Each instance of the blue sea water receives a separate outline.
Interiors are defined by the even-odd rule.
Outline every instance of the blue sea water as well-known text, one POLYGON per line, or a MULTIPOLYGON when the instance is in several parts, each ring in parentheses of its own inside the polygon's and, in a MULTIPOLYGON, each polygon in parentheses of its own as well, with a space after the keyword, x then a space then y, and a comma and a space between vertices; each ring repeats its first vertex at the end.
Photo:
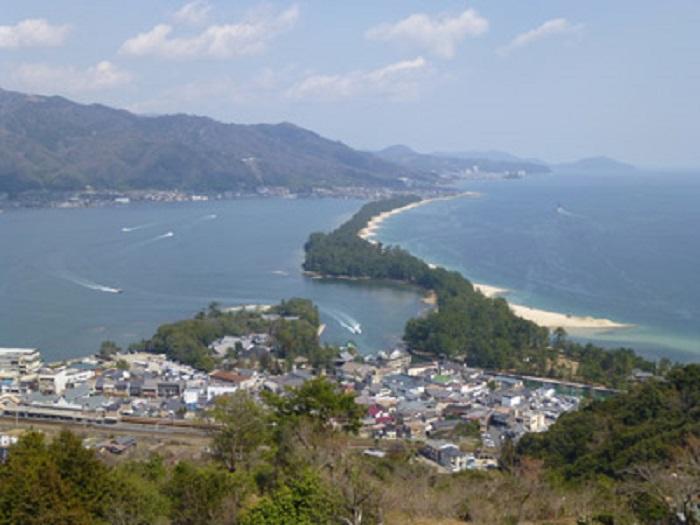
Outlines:
POLYGON ((328 231, 348 219, 363 203, 357 200, 331 200, 253 199, 199 203, 135 205, 111 208, 19 210, 0 213, 0 346, 38 346, 47 361, 95 353, 104 339, 125 345, 151 335, 160 324, 190 317, 214 300, 224 305, 271 303, 293 296, 309 297, 319 305, 326 328, 324 340, 340 344, 352 339, 367 353, 391 346, 399 340, 406 320, 425 308, 417 291, 400 286, 310 279, 302 275, 303 245, 311 231, 328 231), (362 326, 362 334, 352 333, 346 328, 357 322, 362 326))
MULTIPOLYGON (((425 310, 417 291, 392 284, 313 280, 301 275, 302 245, 312 231, 328 231, 349 218, 363 203, 356 200, 253 199, 221 202, 138 205, 116 208, 20 210, 0 214, 0 346, 38 346, 49 361, 96 352, 101 341, 110 339, 124 345, 151 335, 158 325, 190 316, 214 300, 226 305, 276 302, 291 295, 312 298, 319 306, 327 329, 323 339, 337 344, 354 339, 366 353, 388 347, 399 340, 406 320, 425 310), (359 323, 363 333, 354 335, 346 327, 359 323)), ((382 242, 401 245, 425 260, 456 269, 475 281, 510 289, 509 300, 542 309, 607 318, 636 325, 630 329, 601 332, 575 332, 574 336, 608 345, 627 345, 653 356, 667 356, 681 361, 700 360, 700 179, 692 174, 648 173, 631 176, 539 176, 516 180, 464 182, 464 189, 481 192, 481 197, 435 202, 389 218, 378 233, 382 242)))
POLYGON ((664 356, 683 361, 700 360, 700 173, 641 173, 632 175, 544 175, 515 180, 474 181, 463 183, 464 189, 480 192, 480 197, 435 202, 392 217, 384 222, 377 238, 385 243, 399 245, 425 260, 457 270, 474 281, 510 289, 507 299, 519 304, 576 315, 590 315, 636 325, 630 329, 601 332, 579 331, 573 335, 608 345, 626 345, 652 356, 664 356))

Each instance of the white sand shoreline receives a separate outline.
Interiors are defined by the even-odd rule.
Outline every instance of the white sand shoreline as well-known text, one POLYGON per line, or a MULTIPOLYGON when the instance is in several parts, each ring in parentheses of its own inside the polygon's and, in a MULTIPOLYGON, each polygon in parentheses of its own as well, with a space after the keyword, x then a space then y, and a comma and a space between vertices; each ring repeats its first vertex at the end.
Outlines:
POLYGON ((425 199, 385 212, 383 212, 371 218, 365 227, 358 232, 359 237, 373 244, 378 244, 374 238, 382 223, 388 218, 418 207, 434 202, 439 201, 450 200, 463 197, 477 197, 481 195, 477 192, 463 192, 458 194, 448 196, 425 199))
MULTIPOLYGON (((509 306, 515 315, 544 327, 551 328, 555 328, 560 327, 566 329, 595 330, 621 329, 633 327, 633 325, 620 323, 609 319, 586 316, 577 316, 530 307, 513 303, 508 301, 509 306)), ((474 287, 487 297, 497 297, 507 295, 509 290, 488 285, 473 283, 474 287)))
MULTIPOLYGON (((509 306, 515 315, 544 327, 553 329, 560 327, 565 329, 586 330, 604 330, 623 329, 632 327, 635 325, 620 323, 609 319, 586 316, 577 316, 534 308, 524 305, 514 304, 508 301, 509 306)), ((366 227, 357 232, 359 237, 373 244, 379 243, 375 238, 380 227, 385 220, 390 217, 429 203, 441 200, 448 200, 463 197, 477 197, 481 194, 474 192, 466 192, 451 196, 426 199, 376 215, 370 219, 366 227)), ((493 298, 507 295, 510 290, 480 283, 472 283, 474 287, 487 297, 493 298)), ((428 263, 432 268, 435 264, 428 263)))

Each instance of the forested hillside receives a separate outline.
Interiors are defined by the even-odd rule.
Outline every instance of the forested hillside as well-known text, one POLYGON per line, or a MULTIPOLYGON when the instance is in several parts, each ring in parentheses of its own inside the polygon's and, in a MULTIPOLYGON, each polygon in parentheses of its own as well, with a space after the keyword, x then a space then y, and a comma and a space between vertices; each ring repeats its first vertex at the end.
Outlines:
POLYGON ((34 96, 0 89, 0 192, 12 195, 29 190, 61 191, 82 189, 89 185, 97 189, 157 189, 201 191, 226 191, 249 190, 261 186, 284 186, 297 190, 313 187, 348 186, 372 186, 403 187, 400 177, 427 180, 430 175, 385 161, 371 154, 357 151, 339 142, 328 140, 313 132, 288 123, 249 125, 225 124, 208 118, 186 115, 142 116, 96 104, 88 105, 77 104, 61 97, 34 96))

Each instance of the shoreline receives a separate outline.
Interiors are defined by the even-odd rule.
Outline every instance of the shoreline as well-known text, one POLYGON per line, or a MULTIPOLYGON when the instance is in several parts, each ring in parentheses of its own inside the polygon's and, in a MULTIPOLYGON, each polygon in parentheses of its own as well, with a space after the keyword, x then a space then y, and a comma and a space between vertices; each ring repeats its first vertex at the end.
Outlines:
MULTIPOLYGON (((577 316, 516 304, 508 301, 509 308, 518 316, 524 319, 534 322, 539 325, 548 328, 557 328, 585 330, 613 330, 630 328, 635 325, 621 323, 605 318, 598 318, 590 316, 577 316)), ((491 298, 507 296, 508 291, 507 289, 476 283, 472 283, 475 289, 479 291, 485 296, 491 298)))
POLYGON ((371 218, 365 227, 360 230, 357 234, 360 238, 372 244, 378 244, 378 241, 373 238, 376 234, 382 223, 388 218, 404 212, 433 202, 451 200, 464 197, 478 197, 481 195, 477 192, 462 192, 457 194, 441 197, 434 197, 425 199, 397 208, 379 214, 371 218))
MULTIPOLYGON (((633 327, 634 325, 617 322, 613 320, 588 316, 578 316, 535 308, 529 306, 512 303, 508 300, 508 305, 515 315, 543 327, 553 329, 557 328, 581 330, 619 330, 633 327)), ((375 238, 383 222, 388 218, 412 209, 441 200, 449 200, 464 197, 477 197, 481 195, 477 192, 464 192, 453 196, 431 198, 412 203, 405 206, 381 213, 371 218, 365 227, 357 233, 358 237, 372 244, 380 243, 375 238)), ((507 295, 509 290, 487 284, 472 282, 474 288, 488 298, 502 297, 507 295)), ((437 266, 426 262, 432 268, 437 266)))

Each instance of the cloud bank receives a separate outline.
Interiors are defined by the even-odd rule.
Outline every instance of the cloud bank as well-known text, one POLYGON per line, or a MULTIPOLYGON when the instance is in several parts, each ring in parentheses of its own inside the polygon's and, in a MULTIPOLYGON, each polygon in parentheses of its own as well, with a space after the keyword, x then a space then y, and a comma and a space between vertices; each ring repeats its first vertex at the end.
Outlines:
POLYGON ((185 59, 208 58, 222 59, 261 53, 271 40, 294 27, 299 17, 299 8, 294 5, 282 12, 259 14, 239 23, 229 24, 217 24, 206 27, 202 32, 193 36, 173 36, 173 26, 166 24, 159 24, 149 31, 138 35, 125 41, 121 48, 120 53, 135 56, 151 56, 169 59, 185 59))
POLYGON ((508 44, 498 50, 499 54, 505 56, 516 50, 530 45, 535 42, 557 35, 569 34, 578 32, 583 27, 580 25, 572 25, 566 18, 557 18, 546 21, 536 28, 518 35, 508 44))
POLYGON ((468 36, 477 37, 488 31, 489 25, 488 20, 482 17, 474 9, 468 9, 456 16, 444 15, 431 16, 426 14, 413 14, 395 23, 385 23, 369 29, 366 33, 367 39, 410 45, 431 53, 440 58, 449 59, 455 56, 458 45, 468 36))
POLYGON ((70 26, 66 25, 53 25, 44 19, 26 19, 14 25, 0 25, 0 49, 13 49, 29 47, 56 47, 63 44, 70 31, 70 26))
POLYGON ((414 98, 418 95, 419 80, 428 67, 428 62, 422 57, 418 57, 412 60, 407 60, 395 63, 373 70, 357 70, 345 74, 329 75, 311 75, 292 86, 287 92, 288 97, 296 99, 308 98, 312 99, 333 100, 352 98, 362 96, 378 96, 395 100, 402 100, 414 98))

